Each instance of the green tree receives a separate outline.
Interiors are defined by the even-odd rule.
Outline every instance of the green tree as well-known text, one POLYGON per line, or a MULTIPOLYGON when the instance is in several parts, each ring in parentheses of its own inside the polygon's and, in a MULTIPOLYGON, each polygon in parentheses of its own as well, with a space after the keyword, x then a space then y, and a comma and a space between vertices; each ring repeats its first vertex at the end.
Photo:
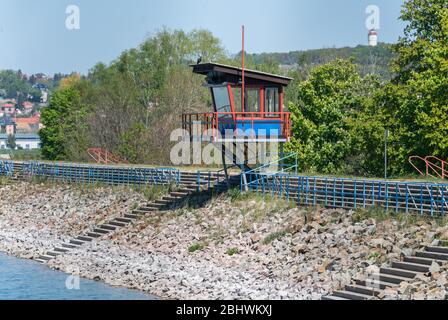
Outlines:
POLYGON ((7 148, 14 150, 15 150, 17 146, 16 142, 15 135, 9 134, 7 138, 6 144, 7 148))
POLYGON ((364 134, 364 139, 358 134, 366 129, 366 120, 370 128, 376 135, 379 129, 378 122, 372 122, 367 112, 370 98, 378 87, 377 79, 364 79, 360 76, 356 66, 347 60, 336 60, 325 65, 317 67, 311 71, 308 80, 299 84, 298 95, 298 104, 290 103, 289 108, 292 114, 292 142, 286 146, 288 150, 298 152, 300 161, 304 170, 325 173, 342 173, 366 171, 367 163, 361 163, 359 159, 362 149, 369 147, 364 143, 370 134, 364 134))
POLYGON ((84 154, 88 144, 86 141, 85 130, 86 118, 88 107, 85 101, 85 97, 89 91, 89 84, 81 81, 56 91, 50 99, 49 107, 42 109, 41 120, 44 127, 39 131, 42 147, 42 154, 45 159, 52 160, 56 160, 79 159, 79 154, 84 154), (78 143, 74 146, 73 141, 78 140, 78 143))
POLYGON ((394 139, 394 147, 391 151, 392 163, 392 172, 396 174, 402 174, 412 171, 408 163, 409 156, 414 155, 426 156, 433 155, 443 158, 448 158, 448 34, 448 4, 446 0, 407 0, 403 7, 401 18, 407 25, 403 36, 396 47, 397 56, 393 64, 393 70, 396 75, 377 101, 385 107, 394 139))

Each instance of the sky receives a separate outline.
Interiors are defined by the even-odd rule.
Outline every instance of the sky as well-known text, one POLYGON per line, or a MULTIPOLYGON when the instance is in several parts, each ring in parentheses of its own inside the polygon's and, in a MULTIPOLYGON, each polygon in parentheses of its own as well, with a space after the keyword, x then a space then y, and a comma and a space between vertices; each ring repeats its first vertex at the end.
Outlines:
POLYGON ((0 69, 19 69, 28 74, 42 72, 46 74, 78 72, 85 73, 98 62, 110 63, 123 51, 137 46, 161 28, 191 30, 201 28, 208 29, 221 40, 223 45, 229 53, 238 53, 241 49, 241 25, 244 24, 246 29, 246 49, 248 53, 277 52, 335 47, 352 46, 367 44, 366 9, 368 5, 376 5, 380 10, 379 41, 391 43, 396 42, 403 31, 404 25, 399 19, 402 0, 208 0, 0 0, 0 69), (69 16, 66 11, 68 5, 76 5, 79 9, 79 29, 71 30, 67 28, 66 21, 69 16))

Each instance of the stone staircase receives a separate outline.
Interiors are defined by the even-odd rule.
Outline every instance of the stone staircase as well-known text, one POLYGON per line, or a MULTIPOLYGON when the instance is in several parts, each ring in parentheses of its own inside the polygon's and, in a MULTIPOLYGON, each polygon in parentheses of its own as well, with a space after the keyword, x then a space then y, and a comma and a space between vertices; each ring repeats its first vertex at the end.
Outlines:
POLYGON ((229 183, 219 175, 200 174, 200 181, 196 172, 182 172, 180 185, 175 191, 171 191, 168 195, 124 215, 124 216, 115 218, 103 224, 99 225, 80 235, 69 240, 67 243, 63 243, 35 259, 37 262, 46 263, 58 256, 79 248, 95 240, 115 232, 120 229, 128 227, 134 222, 142 217, 156 213, 159 213, 182 206, 189 197, 198 192, 214 195, 227 191, 229 187, 233 187, 240 184, 240 175, 229 177, 229 183))
POLYGON ((441 264, 448 262, 448 241, 439 241, 438 246, 427 246, 422 250, 418 250, 411 256, 405 256, 402 261, 393 261, 390 267, 379 268, 379 272, 370 276, 366 279, 357 279, 351 284, 345 286, 344 290, 336 291, 332 295, 323 297, 322 300, 366 300, 381 296, 382 291, 388 288, 398 287, 403 282, 412 280, 419 274, 424 274, 429 272, 433 263, 441 264))

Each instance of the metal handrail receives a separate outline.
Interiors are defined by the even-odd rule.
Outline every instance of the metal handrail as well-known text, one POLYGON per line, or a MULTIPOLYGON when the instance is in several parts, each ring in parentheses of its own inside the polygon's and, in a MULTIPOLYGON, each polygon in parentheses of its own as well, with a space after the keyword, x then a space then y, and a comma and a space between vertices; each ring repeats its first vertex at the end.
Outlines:
POLYGON ((425 176, 425 175, 433 178, 438 179, 438 178, 445 179, 448 175, 448 170, 444 169, 448 166, 448 162, 445 161, 437 157, 433 156, 428 156, 424 158, 419 156, 412 156, 409 158, 409 162, 411 165, 420 175, 425 176), (418 167, 415 163, 415 160, 419 160, 425 162, 426 174, 421 170, 418 167), (440 166, 430 160, 435 160, 440 162, 442 166, 440 166), (433 175, 434 172, 437 176, 433 175), (430 169, 431 171, 432 173, 430 173, 430 169))
POLYGON ((448 167, 448 162, 445 161, 437 157, 433 156, 429 156, 425 158, 425 160, 427 164, 427 172, 430 167, 441 179, 445 179, 445 177, 448 177, 448 172, 445 168, 446 164, 448 167), (433 159, 440 162, 441 164, 441 166, 436 165, 435 163, 430 161, 429 159, 433 159), (435 169, 434 168, 434 167, 441 170, 441 174, 435 169))
MULTIPOLYGON (((249 182, 246 181, 246 187, 253 185, 265 180, 266 178, 270 177, 274 178, 284 174, 289 171, 294 169, 297 175, 298 168, 297 153, 289 153, 288 155, 281 158, 275 161, 271 161, 270 163, 263 165, 245 173, 246 177, 254 175, 256 176, 256 180, 252 180, 249 182), (261 173, 262 168, 263 169, 279 163, 283 163, 286 159, 287 160, 293 157, 295 158, 295 165, 286 168, 283 168, 279 171, 272 173, 261 173), (260 174, 261 178, 257 178, 260 174)), ((243 180, 243 176, 241 176, 240 187, 242 192, 244 184, 243 180)))

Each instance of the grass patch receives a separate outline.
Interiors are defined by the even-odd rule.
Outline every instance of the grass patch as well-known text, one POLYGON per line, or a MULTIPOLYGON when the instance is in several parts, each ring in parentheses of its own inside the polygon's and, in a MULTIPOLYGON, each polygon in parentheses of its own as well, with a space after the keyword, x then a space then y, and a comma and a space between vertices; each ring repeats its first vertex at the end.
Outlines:
POLYGON ((41 160, 43 159, 43 157, 40 149, 33 149, 31 150, 1 150, 0 154, 7 154, 9 155, 11 160, 20 161, 41 160))
POLYGON ((0 186, 6 185, 10 183, 11 181, 12 180, 8 177, 4 176, 0 176, 0 186))
POLYGON ((287 235, 288 234, 284 231, 279 231, 281 232, 276 232, 272 233, 266 237, 263 241, 263 244, 266 245, 271 244, 273 241, 278 240, 279 240, 287 235))
POLYGON ((165 195, 169 193, 170 187, 168 186, 147 186, 143 188, 136 187, 132 188, 135 191, 140 193, 144 196, 146 200, 151 201, 157 200, 158 199, 165 195))
POLYGON ((226 252, 227 255, 232 256, 233 256, 239 253, 239 249, 237 248, 229 248, 226 252))
POLYGON ((197 251, 201 251, 208 246, 206 245, 208 244, 202 243, 198 243, 194 244, 188 247, 188 251, 189 253, 193 253, 197 251))
POLYGON ((441 216, 436 216, 432 217, 426 214, 422 215, 414 213, 408 213, 391 211, 387 211, 383 208, 379 207, 369 207, 371 208, 360 209, 356 210, 352 217, 352 223, 358 223, 365 220, 372 219, 379 223, 393 220, 399 222, 401 227, 404 227, 421 223, 436 223, 439 227, 443 227, 448 225, 448 218, 441 216))

